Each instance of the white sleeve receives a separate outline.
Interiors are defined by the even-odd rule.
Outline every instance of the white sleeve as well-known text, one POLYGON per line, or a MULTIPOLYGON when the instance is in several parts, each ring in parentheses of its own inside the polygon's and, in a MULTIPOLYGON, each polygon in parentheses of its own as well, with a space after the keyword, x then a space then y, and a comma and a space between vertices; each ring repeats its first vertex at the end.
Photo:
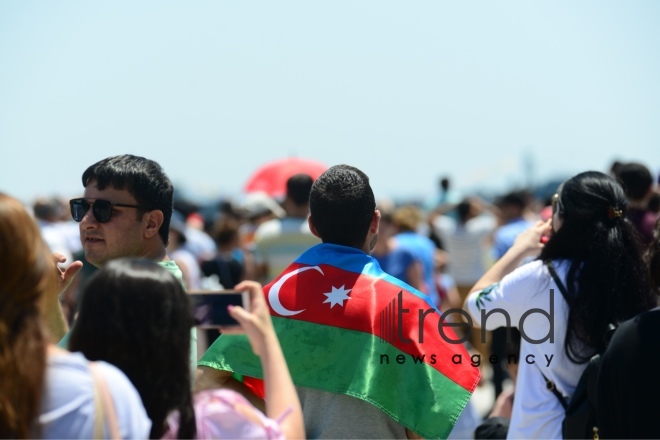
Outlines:
POLYGON ((446 240, 448 236, 452 233, 455 228, 455 224, 454 220, 444 215, 439 215, 434 221, 432 226, 436 234, 442 239, 446 240))
POLYGON ((486 330, 493 330, 499 327, 506 326, 517 327, 523 316, 529 316, 531 310, 548 310, 548 302, 547 295, 538 294, 550 288, 550 278, 542 262, 537 260, 518 268, 506 276, 499 282, 471 294, 466 301, 468 310, 476 326, 484 327, 484 319, 486 330))
POLYGON ((484 214, 472 220, 475 222, 475 228, 477 231, 479 236, 484 237, 488 235, 494 231, 497 225, 496 219, 492 216, 484 214))

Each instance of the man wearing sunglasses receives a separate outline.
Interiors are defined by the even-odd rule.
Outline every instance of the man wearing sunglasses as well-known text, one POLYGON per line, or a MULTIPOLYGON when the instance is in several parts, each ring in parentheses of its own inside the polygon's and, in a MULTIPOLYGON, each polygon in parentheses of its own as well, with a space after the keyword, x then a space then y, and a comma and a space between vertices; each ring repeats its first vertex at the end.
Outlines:
POLYGON ((172 208, 173 186, 160 166, 153 161, 135 156, 125 155, 105 159, 91 166, 83 173, 84 197, 70 200, 70 208, 73 219, 80 223, 80 237, 86 259, 97 268, 111 260, 122 257, 142 257, 156 261, 167 260, 166 252, 172 208))
MULTIPOLYGON (((130 155, 121 155, 104 159, 88 167, 82 175, 84 190, 83 197, 70 200, 71 217, 80 224, 80 237, 86 260, 94 266, 99 267, 114 259, 125 257, 142 257, 157 262, 170 271, 177 279, 182 279, 182 274, 176 263, 168 258, 166 251, 169 235, 169 228, 173 205, 173 185, 159 164, 146 158, 130 155)), ((191 360, 196 363, 196 334, 193 333, 193 340, 191 346, 191 360)), ((68 345, 68 334, 65 334, 59 345, 64 346, 68 345)), ((55 333, 55 337, 63 335, 55 333)))

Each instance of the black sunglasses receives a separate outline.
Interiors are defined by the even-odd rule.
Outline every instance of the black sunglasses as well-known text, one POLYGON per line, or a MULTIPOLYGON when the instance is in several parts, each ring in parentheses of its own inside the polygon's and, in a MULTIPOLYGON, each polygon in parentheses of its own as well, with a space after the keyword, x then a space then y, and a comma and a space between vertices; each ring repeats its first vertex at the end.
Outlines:
POLYGON ((110 221, 114 207, 140 208, 140 205, 135 205, 116 203, 101 199, 95 199, 91 202, 83 198, 77 198, 69 201, 72 218, 77 222, 81 222, 83 218, 91 206, 94 217, 98 222, 103 223, 110 221))

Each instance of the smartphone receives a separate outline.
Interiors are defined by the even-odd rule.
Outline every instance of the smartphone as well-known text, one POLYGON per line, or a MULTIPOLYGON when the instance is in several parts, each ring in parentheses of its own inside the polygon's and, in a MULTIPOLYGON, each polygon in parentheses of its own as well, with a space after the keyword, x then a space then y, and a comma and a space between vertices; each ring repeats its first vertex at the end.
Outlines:
POLYGON ((249 294, 247 291, 229 290, 205 291, 190 291, 188 294, 191 300, 194 325, 201 328, 214 328, 233 329, 235 330, 240 329, 240 325, 235 319, 231 317, 227 309, 228 305, 233 305, 242 306, 245 310, 249 311, 249 294))

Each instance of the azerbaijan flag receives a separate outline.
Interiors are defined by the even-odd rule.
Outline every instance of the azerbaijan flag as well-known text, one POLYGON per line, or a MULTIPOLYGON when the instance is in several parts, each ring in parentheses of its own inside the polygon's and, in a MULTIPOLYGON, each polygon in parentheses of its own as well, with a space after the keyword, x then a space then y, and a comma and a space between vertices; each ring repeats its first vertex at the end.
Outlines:
MULTIPOLYGON (((349 395, 375 405, 403 426, 426 438, 447 438, 480 379, 480 371, 468 362, 457 364, 452 361, 457 353, 464 359, 470 357, 451 329, 442 325, 441 316, 429 297, 382 271, 376 260, 358 249, 330 244, 319 244, 306 251, 276 279, 264 288, 275 328, 294 382, 298 386, 349 395)), ((247 337, 243 335, 223 335, 209 348, 198 364, 232 372, 247 378, 263 378, 259 358, 252 353, 247 337)))

